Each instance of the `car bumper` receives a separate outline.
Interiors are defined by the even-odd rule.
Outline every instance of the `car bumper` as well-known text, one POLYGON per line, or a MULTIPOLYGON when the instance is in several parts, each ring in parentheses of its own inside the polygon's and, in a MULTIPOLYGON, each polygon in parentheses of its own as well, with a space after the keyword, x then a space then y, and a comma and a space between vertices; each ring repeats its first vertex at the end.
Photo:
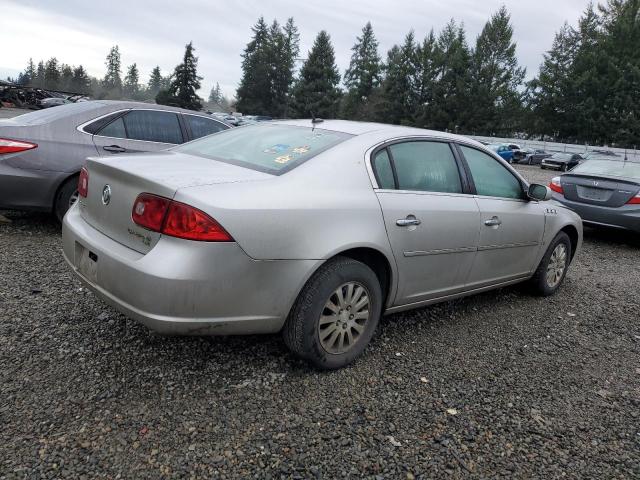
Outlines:
POLYGON ((196 242, 163 236, 152 250, 146 254, 141 254, 107 237, 83 220, 78 207, 73 207, 64 218, 62 235, 64 257, 80 280, 101 299, 121 312, 155 331, 165 334, 196 335, 215 335, 272 333, 280 330, 299 291, 318 264, 318 260, 295 260, 261 261, 253 260, 235 243, 196 242), (81 259, 88 249, 97 259, 94 272, 83 268, 81 259))
POLYGON ((560 194, 554 193, 552 198, 561 204, 576 212, 581 218, 584 223, 590 225, 611 227, 624 229, 640 233, 640 205, 626 205, 616 208, 606 207, 582 203, 569 200, 560 194))
POLYGON ((0 161, 0 208, 9 209, 50 211, 53 207, 53 200, 58 186, 71 174, 64 172, 55 172, 51 171, 16 168, 0 161))
POLYGON ((551 163, 544 160, 543 159, 540 163, 541 167, 553 169, 562 170, 563 166, 567 165, 565 164, 551 163))

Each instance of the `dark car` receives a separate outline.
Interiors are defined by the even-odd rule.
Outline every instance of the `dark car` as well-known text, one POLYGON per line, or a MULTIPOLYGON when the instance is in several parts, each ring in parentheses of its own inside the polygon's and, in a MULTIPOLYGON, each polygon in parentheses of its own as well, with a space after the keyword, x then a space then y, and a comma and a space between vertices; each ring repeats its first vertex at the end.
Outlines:
POLYGON ((553 178, 549 186, 554 193, 552 198, 580 215, 584 223, 596 226, 616 227, 640 233, 640 162, 600 158, 590 160, 576 167, 569 173, 553 178))
POLYGON ((23 210, 53 211, 60 221, 70 206, 76 201, 79 172, 87 157, 92 156, 106 157, 128 153, 158 151, 229 128, 227 124, 204 113, 152 104, 134 102, 101 100, 75 103, 37 111, 0 121, 0 208, 23 210))
POLYGON ((556 169, 562 171, 566 171, 570 170, 579 164, 584 158, 580 154, 566 153, 555 153, 548 157, 541 160, 541 169, 556 169))
POLYGON ((513 162, 519 163, 521 159, 523 159, 525 155, 525 152, 519 145, 515 144, 507 144, 508 148, 513 152, 513 162))
POLYGON ((521 157, 517 163, 524 164, 532 165, 536 165, 540 164, 542 160, 551 156, 552 154, 545 151, 541 149, 525 149, 521 151, 524 152, 524 156, 521 157))

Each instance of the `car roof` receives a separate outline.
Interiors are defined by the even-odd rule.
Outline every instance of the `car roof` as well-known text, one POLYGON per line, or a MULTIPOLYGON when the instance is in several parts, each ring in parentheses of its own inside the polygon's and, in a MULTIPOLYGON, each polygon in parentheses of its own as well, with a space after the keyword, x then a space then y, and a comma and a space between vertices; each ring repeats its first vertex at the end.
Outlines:
POLYGON ((295 126, 312 127, 319 129, 334 131, 356 136, 373 133, 389 135, 389 138, 407 136, 426 136, 463 141, 467 143, 481 144, 466 137, 459 135, 443 132, 419 128, 371 122, 366 122, 343 120, 324 120, 313 124, 311 119, 299 119, 297 120, 275 120, 269 123, 295 126))

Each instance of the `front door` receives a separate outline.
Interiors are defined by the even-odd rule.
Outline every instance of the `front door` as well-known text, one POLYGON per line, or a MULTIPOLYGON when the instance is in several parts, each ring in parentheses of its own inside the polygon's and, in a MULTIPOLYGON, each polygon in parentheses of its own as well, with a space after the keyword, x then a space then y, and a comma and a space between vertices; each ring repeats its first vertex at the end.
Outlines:
POLYGON ((528 200, 523 185, 517 177, 500 162, 484 152, 471 147, 459 146, 468 165, 477 195, 476 199, 480 214, 478 251, 467 282, 467 288, 471 289, 528 276, 536 266, 535 261, 542 244, 545 222, 544 208, 537 202, 528 200))
POLYGON ((474 258, 478 239, 480 214, 474 197, 466 192, 461 179, 460 168, 448 143, 431 141, 409 141, 394 144, 378 152, 374 157, 373 165, 379 187, 376 192, 381 205, 388 235, 397 264, 399 274, 397 294, 394 305, 404 305, 436 298, 462 290, 474 258))

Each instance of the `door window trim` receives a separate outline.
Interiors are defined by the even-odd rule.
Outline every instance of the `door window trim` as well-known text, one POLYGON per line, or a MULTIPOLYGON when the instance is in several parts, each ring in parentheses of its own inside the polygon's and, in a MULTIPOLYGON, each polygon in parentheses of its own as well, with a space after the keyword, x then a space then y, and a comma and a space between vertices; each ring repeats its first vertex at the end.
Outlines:
POLYGON ((467 172, 460 156, 451 139, 432 137, 403 137, 387 141, 377 146, 371 151, 368 162, 374 182, 374 189, 379 190, 398 193, 427 194, 438 194, 451 196, 462 195, 474 195, 467 177, 467 172), (390 147, 397 144, 411 142, 420 142, 443 143, 448 144, 457 167, 462 192, 444 192, 421 190, 410 190, 400 189, 399 186, 395 162, 390 147), (378 153, 383 150, 386 150, 388 156, 394 179, 394 189, 381 189, 375 164, 375 159, 378 153))

